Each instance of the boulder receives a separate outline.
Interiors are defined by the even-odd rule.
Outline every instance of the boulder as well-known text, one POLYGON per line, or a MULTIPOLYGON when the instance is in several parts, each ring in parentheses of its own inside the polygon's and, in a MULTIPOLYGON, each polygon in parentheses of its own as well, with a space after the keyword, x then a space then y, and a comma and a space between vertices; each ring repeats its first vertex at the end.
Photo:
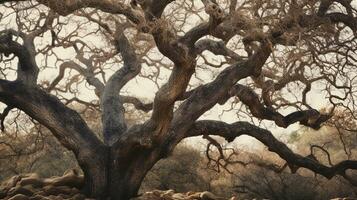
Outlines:
POLYGON ((69 199, 74 200, 87 200, 83 194, 77 194, 75 195, 71 198, 69 199))
POLYGON ((226 199, 217 196, 210 192, 206 191, 204 193, 203 191, 200 195, 201 200, 224 200, 226 199))
MULTIPOLYGON (((94 199, 87 199, 79 190, 83 183, 84 179, 79 173, 78 171, 72 169, 67 171, 60 177, 54 177, 43 179, 35 174, 28 174, 16 176, 9 179, 2 184, 2 190, 0 190, 0 199, 13 200, 96 200, 94 199)), ((152 190, 154 191, 147 192, 138 197, 131 199, 134 200, 228 200, 220 197, 219 197, 208 191, 202 192, 197 192, 177 193, 173 190, 168 190, 164 191, 160 190, 152 190)), ((338 200, 354 200, 351 198, 341 198, 338 200)), ((229 200, 238 200, 237 198, 233 197, 229 200)))
POLYGON ((78 170, 74 169, 69 169, 64 172, 63 176, 70 175, 80 176, 80 172, 79 174, 78 170))
POLYGON ((10 189, 9 190, 7 194, 7 195, 11 197, 11 196, 15 196, 15 195, 19 194, 27 196, 32 196, 33 194, 33 192, 31 190, 24 187, 19 186, 15 186, 17 187, 14 187, 10 189))
POLYGON ((84 179, 81 177, 71 173, 69 174, 64 175, 66 176, 59 177, 55 177, 49 178, 44 180, 45 185, 62 186, 66 186, 80 188, 83 184, 84 179))
POLYGON ((29 197, 26 196, 22 194, 18 194, 8 199, 9 200, 29 200, 29 197))
POLYGON ((0 199, 10 199, 15 200, 19 199, 40 200, 60 200, 64 199, 71 200, 86 200, 85 196, 81 194, 79 189, 82 185, 84 180, 83 176, 80 175, 78 171, 73 169, 71 170, 67 170, 62 177, 54 177, 42 179, 36 174, 27 174, 15 176, 9 179, 1 184, 0 195, 0 199))
POLYGON ((173 194, 172 197, 174 200, 187 200, 188 198, 189 197, 185 195, 180 193, 175 193, 177 194, 173 194))
POLYGON ((47 197, 37 194, 35 195, 31 197, 30 196, 30 200, 52 200, 47 197))
POLYGON ((72 188, 65 186, 54 186, 50 185, 52 186, 46 186, 43 188, 44 192, 44 193, 46 196, 53 195, 57 196, 61 194, 70 195, 72 194, 72 188))
POLYGON ((48 198, 52 200, 64 200, 62 197, 53 195, 50 195, 48 198))
POLYGON ((15 176, 14 176, 9 179, 5 181, 1 184, 1 187, 3 191, 7 191, 13 187, 15 187, 17 183, 17 182, 21 180, 21 176, 19 175, 15 176))
POLYGON ((162 199, 167 200, 174 200, 174 198, 172 197, 175 193, 174 190, 168 190, 166 191, 161 191, 161 194, 159 195, 162 199))
POLYGON ((200 197, 201 193, 197 192, 189 192, 185 194, 187 195, 189 200, 197 200, 202 199, 200 197))
MULTIPOLYGON (((135 200, 227 200, 225 199, 217 196, 208 191, 204 192, 194 192, 180 193, 176 193, 172 190, 162 191, 158 190, 154 190, 154 191, 144 193, 139 197, 132 199, 135 200)), ((234 200, 236 199, 231 199, 234 200)))
POLYGON ((31 185, 36 188, 38 187, 42 187, 44 183, 43 182, 39 177, 39 176, 35 174, 27 177, 22 178, 19 182, 20 185, 23 186, 27 185, 31 185))

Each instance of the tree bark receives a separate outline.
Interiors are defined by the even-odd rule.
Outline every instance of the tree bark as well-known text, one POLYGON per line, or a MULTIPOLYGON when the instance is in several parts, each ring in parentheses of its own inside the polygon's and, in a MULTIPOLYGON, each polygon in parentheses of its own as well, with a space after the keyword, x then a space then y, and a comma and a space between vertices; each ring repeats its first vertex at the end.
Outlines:
POLYGON ((117 200, 125 200, 137 196, 142 182, 145 177, 147 173, 152 167, 159 159, 153 151, 134 151, 123 157, 119 159, 113 159, 111 165, 109 179, 110 177, 109 193, 110 199, 117 200))
POLYGON ((90 197, 101 200, 128 200, 138 195, 141 184, 147 173, 160 158, 158 149, 156 150, 145 149, 141 148, 136 150, 123 152, 118 154, 118 149, 109 147, 107 149, 98 151, 87 156, 81 156, 77 157, 78 162, 84 173, 85 180, 82 190, 83 193, 90 197))
POLYGON ((78 163, 83 171, 84 175, 84 185, 82 189, 83 193, 91 197, 95 197, 97 199, 106 199, 108 195, 107 189, 110 175, 108 166, 110 161, 109 158, 109 152, 108 148, 103 150, 99 150, 90 154, 86 155, 80 155, 76 156, 78 163))

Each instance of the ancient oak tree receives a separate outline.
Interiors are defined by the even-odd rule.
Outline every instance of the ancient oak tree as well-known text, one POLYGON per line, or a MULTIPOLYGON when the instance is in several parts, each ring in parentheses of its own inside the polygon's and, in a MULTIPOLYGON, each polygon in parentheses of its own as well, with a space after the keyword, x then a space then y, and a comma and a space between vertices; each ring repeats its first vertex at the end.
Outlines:
POLYGON ((62 0, 0 0, 0 55, 1 63, 0 100, 5 106, 1 117, 2 122, 12 109, 18 109, 51 131, 62 145, 73 152, 86 177, 83 192, 99 199, 128 199, 136 195, 143 179, 156 162, 168 156, 179 142, 186 138, 203 135, 209 142, 219 145, 211 136, 220 136, 230 142, 242 135, 251 136, 267 146, 269 150, 279 155, 293 172, 302 167, 328 178, 339 175, 356 184, 346 171, 357 169, 357 161, 348 160, 332 165, 324 165, 312 156, 305 157, 295 153, 269 131, 253 123, 261 120, 273 123, 277 127, 285 128, 297 123, 317 130, 334 115, 335 111, 348 112, 353 122, 356 113, 357 19, 357 1, 345 0, 216 0, 190 0, 62 0), (74 102, 100 111, 102 128, 100 135, 95 134, 77 111, 69 106, 74 102), (234 124, 216 120, 200 120, 201 116, 218 105, 223 105, 237 112, 234 124), (136 81, 156 85, 151 102, 134 95, 136 88, 126 86, 136 81), (126 123, 125 114, 127 105, 150 114, 150 118, 143 122, 130 126, 126 123))

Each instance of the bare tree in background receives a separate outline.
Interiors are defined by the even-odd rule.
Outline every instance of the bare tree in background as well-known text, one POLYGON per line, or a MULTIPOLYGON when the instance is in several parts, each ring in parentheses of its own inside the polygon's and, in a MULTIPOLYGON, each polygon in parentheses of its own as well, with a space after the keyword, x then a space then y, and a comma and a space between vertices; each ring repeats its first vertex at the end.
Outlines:
POLYGON ((283 129, 297 122, 305 126, 317 129, 333 115, 334 110, 338 109, 351 114, 351 120, 356 120, 356 55, 357 17, 356 2, 349 0, 289 0, 285 1, 271 0, 220 1, 206 0, 199 1, 145 0, 122 1, 118 0, 39 0, 35 1, 13 0, 0 0, 1 7, 0 20, 15 24, 1 27, 0 38, 1 66, 2 78, 0 82, 0 101, 6 105, 1 118, 5 119, 11 109, 17 108, 50 130, 62 145, 73 152, 85 176, 84 193, 97 198, 126 199, 135 196, 145 175, 155 163, 169 155, 180 141, 189 137, 204 135, 211 143, 215 143, 209 135, 221 136, 229 142, 242 135, 254 137, 287 162, 293 172, 301 166, 329 178, 338 175, 353 181, 345 172, 349 169, 357 169, 357 161, 346 160, 329 167, 311 157, 304 157, 296 154, 283 143, 276 139, 271 132, 251 123, 239 120, 230 124, 222 121, 197 120, 217 104, 231 104, 239 114, 245 114, 255 120, 270 120, 283 129), (154 81, 159 86, 152 103, 145 103, 136 97, 123 95, 123 87, 130 81, 139 77, 154 81), (102 111, 103 140, 99 139, 76 111, 67 107, 73 101, 102 111), (150 118, 144 122, 128 127, 125 118, 124 103, 151 114, 150 118), (312 88, 320 89, 321 103, 325 96, 329 101, 327 112, 321 113, 310 105, 312 88), (93 90, 98 100, 89 102, 79 97, 81 83, 93 90), (54 80, 39 78, 49 69, 54 68, 59 72, 54 80), (209 72, 214 69, 219 74, 210 80, 199 78, 200 73, 209 72), (158 81, 162 70, 169 71, 169 77, 163 85, 158 81), (61 53, 69 49, 76 55, 71 59, 65 59, 61 53), (89 38, 100 35, 103 40, 96 42, 89 38), (16 81, 8 74, 16 69, 16 81), (282 115, 282 109, 292 111, 282 115))

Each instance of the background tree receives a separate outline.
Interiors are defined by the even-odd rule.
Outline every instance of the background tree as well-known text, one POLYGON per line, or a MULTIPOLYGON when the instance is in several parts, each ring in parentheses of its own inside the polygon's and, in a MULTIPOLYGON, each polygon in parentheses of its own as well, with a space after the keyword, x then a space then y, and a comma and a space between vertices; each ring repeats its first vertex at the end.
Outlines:
POLYGON ((348 0, 280 1, 262 1, 248 0, 240 2, 233 0, 211 1, 135 0, 131 1, 99 0, 71 0, 67 1, 47 0, 28 1, 18 0, 0 0, 2 29, 0 36, 0 47, 3 77, 0 81, 0 101, 6 105, 1 118, 5 119, 11 109, 16 108, 49 129, 62 145, 73 152, 85 176, 84 192, 96 198, 128 199, 136 194, 144 177, 156 162, 170 155, 177 144, 185 138, 202 135, 213 145, 220 149, 220 143, 209 135, 221 136, 229 142, 242 135, 254 137, 286 161, 293 172, 303 167, 328 178, 339 175, 353 181, 345 171, 357 168, 357 162, 349 159, 329 166, 310 156, 305 157, 294 153, 287 145, 275 138, 271 132, 254 124, 261 120, 273 121, 276 126, 285 128, 297 122, 307 127, 317 129, 332 116, 336 108, 349 113, 355 119, 355 95, 356 35, 357 29, 356 2, 348 0), (67 106, 74 101, 101 111, 102 131, 102 141, 76 111, 67 106), (199 120, 201 116, 218 104, 232 104, 232 109, 238 111, 237 119, 230 123, 212 120, 199 120), (146 103, 135 97, 135 89, 128 87, 128 82, 133 79, 143 82, 150 80, 158 87, 152 102, 146 103), (129 104, 140 110, 150 112, 150 118, 131 126, 126 123, 124 104, 129 104), (312 107, 326 103, 327 113, 320 112, 312 107), (58 73, 54 79, 46 77, 52 73, 58 73), (252 123, 243 121, 247 116, 252 118, 252 123), (318 95, 310 91, 322 90, 318 95), (211 71, 214 77, 207 78, 211 71))

